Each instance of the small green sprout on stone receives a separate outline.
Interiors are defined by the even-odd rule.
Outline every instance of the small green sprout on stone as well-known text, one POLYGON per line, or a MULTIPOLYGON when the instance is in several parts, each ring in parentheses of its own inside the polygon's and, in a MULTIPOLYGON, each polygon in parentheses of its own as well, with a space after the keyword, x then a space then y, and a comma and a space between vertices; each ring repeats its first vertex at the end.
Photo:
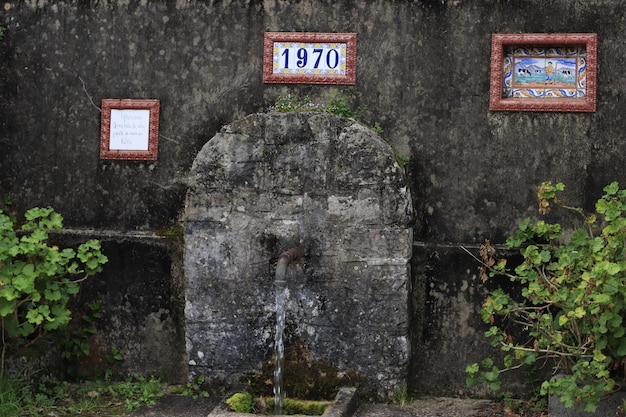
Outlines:
POLYGON ((356 119, 367 109, 367 105, 363 105, 352 111, 352 108, 346 98, 340 95, 337 90, 333 90, 330 102, 328 104, 325 109, 326 112, 342 117, 348 118, 352 118, 356 119))
MULTIPOLYGON (((342 96, 336 89, 333 89, 328 104, 322 103, 316 103, 308 96, 301 97, 295 94, 288 93, 279 95, 274 104, 267 111, 272 112, 287 113, 294 112, 321 112, 333 114, 341 117, 357 119, 369 108, 365 105, 360 106, 354 111, 346 97, 342 96)), ((405 168, 409 162, 409 157, 405 155, 400 154, 394 149, 394 156, 398 164, 401 168, 405 168)), ((382 138, 384 132, 382 126, 377 121, 371 129, 382 138)))
POLYGON ((346 98, 342 96, 335 90, 333 90, 331 98, 328 104, 322 103, 316 103, 308 96, 299 96, 295 94, 288 93, 279 95, 276 100, 274 105, 269 108, 269 112, 279 112, 283 113, 296 112, 323 112, 333 114, 341 117, 352 118, 358 118, 367 108, 367 106, 361 106, 354 111, 346 98))
POLYGON ((321 104, 316 104, 307 96, 301 97, 294 94, 288 93, 279 95, 276 100, 274 105, 269 108, 269 112, 277 112, 281 113, 298 112, 310 111, 315 112, 320 112, 324 111, 324 106, 321 104))

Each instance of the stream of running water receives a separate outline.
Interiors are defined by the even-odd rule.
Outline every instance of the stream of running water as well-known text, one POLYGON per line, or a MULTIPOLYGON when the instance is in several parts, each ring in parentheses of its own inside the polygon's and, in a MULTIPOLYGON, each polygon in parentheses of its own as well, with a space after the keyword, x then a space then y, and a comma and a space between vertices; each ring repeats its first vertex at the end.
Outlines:
POLYGON ((286 303, 289 296, 289 292, 286 281, 286 273, 287 265, 279 264, 276 270, 275 280, 276 294, 276 328, 274 349, 275 351, 274 388, 274 415, 282 415, 284 407, 285 395, 283 384, 284 358, 284 343, 283 339, 284 335, 286 303))

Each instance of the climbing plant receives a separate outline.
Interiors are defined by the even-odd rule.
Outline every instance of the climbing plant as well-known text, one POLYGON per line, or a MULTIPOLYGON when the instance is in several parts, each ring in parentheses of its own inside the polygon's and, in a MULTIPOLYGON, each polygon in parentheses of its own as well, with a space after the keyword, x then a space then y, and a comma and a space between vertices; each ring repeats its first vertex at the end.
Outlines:
POLYGON ((565 187, 562 183, 554 184, 544 181, 538 189, 539 213, 545 216, 555 207, 571 212, 580 220, 581 228, 566 233, 560 224, 540 220, 533 222, 527 218, 520 223, 517 233, 509 237, 506 242, 507 249, 519 252, 523 260, 510 267, 507 258, 496 259, 496 251, 488 242, 480 248, 483 281, 506 278, 521 287, 520 293, 505 290, 504 286, 491 292, 482 306, 482 318, 490 327, 485 336, 505 354, 502 364, 491 358, 467 366, 468 385, 480 382, 497 391, 501 388, 500 375, 505 371, 527 366, 538 367, 552 364, 552 371, 541 384, 541 394, 558 396, 566 407, 581 406, 587 411, 594 411, 602 398, 610 394, 618 388, 617 378, 623 378, 626 367, 626 329, 623 324, 626 313, 626 192, 615 182, 605 187, 604 194, 597 202, 593 213, 586 213, 580 208, 567 205, 560 196, 565 187))
POLYGON ((71 297, 79 292, 79 283, 100 271, 108 259, 101 251, 101 246, 99 240, 91 239, 75 248, 62 248, 48 243, 49 232, 61 230, 63 223, 63 217, 51 208, 31 208, 25 214, 25 222, 18 227, 16 218, 0 210, 0 329, 2 340, 2 350, 0 364, 0 377, 3 377, 5 355, 8 344, 12 342, 17 347, 22 347, 32 344, 48 332, 65 328, 71 319, 71 313, 67 304, 71 297))

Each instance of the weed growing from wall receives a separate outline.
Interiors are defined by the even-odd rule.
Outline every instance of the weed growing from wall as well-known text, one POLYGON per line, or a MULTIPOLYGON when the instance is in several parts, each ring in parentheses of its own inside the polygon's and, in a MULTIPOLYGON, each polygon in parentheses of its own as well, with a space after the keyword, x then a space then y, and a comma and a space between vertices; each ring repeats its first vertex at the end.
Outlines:
POLYGON ((325 108, 326 112, 342 117, 358 119, 365 110, 367 110, 367 106, 363 105, 354 110, 348 102, 346 98, 340 95, 337 90, 333 90, 330 101, 325 108))
POLYGON ((302 97, 288 93, 286 94, 282 94, 278 96, 273 106, 268 109, 269 112, 276 112, 283 113, 303 111, 323 112, 325 107, 321 104, 316 104, 307 96, 302 97))
MULTIPOLYGON (((301 97, 297 95, 289 93, 279 95, 273 105, 267 111, 284 113, 293 112, 323 112, 333 114, 341 117, 357 119, 367 110, 367 106, 363 105, 354 110, 346 98, 340 95, 338 91, 333 89, 331 93, 331 98, 327 104, 323 103, 316 103, 308 96, 301 97)), ((399 166, 404 169, 409 164, 409 157, 398 153, 394 148, 393 153, 399 166)), ((376 122, 372 128, 372 130, 384 139, 383 133, 383 129, 379 122, 376 122)))
POLYGON ((315 112, 323 112, 333 114, 341 117, 352 118, 358 118, 367 108, 367 106, 361 106, 355 110, 353 110, 347 99, 339 94, 338 90, 333 90, 331 94, 331 100, 327 103, 316 103, 308 96, 300 96, 289 93, 279 95, 273 105, 267 110, 271 112, 302 112, 306 111, 315 112))

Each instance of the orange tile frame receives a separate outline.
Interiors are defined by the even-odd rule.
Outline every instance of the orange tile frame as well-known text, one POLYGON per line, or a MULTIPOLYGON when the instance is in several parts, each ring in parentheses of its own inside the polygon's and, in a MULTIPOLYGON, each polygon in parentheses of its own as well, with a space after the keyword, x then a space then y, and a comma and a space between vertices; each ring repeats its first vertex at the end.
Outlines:
POLYGON ((263 83, 306 84, 319 84, 352 85, 356 85, 356 47, 357 37, 356 33, 325 33, 303 32, 265 32, 264 37, 263 76, 263 83), (274 42, 305 43, 333 43, 346 44, 346 63, 345 74, 294 74, 274 73, 274 42))
POLYGON ((493 111, 541 111, 564 112, 596 112, 597 47, 597 34, 589 33, 547 34, 532 33, 528 34, 492 34, 490 92, 489 109, 493 111), (503 97, 503 62, 505 54, 505 48, 518 45, 523 46, 563 47, 574 46, 583 46, 586 51, 586 77, 585 96, 581 98, 577 97, 549 98, 503 97))
POLYGON ((101 126, 100 149, 100 159, 127 160, 157 160, 158 148, 160 101, 153 99, 103 99, 101 106, 101 126), (148 143, 146 150, 133 150, 111 149, 111 112, 113 109, 120 110, 149 110, 148 143))

